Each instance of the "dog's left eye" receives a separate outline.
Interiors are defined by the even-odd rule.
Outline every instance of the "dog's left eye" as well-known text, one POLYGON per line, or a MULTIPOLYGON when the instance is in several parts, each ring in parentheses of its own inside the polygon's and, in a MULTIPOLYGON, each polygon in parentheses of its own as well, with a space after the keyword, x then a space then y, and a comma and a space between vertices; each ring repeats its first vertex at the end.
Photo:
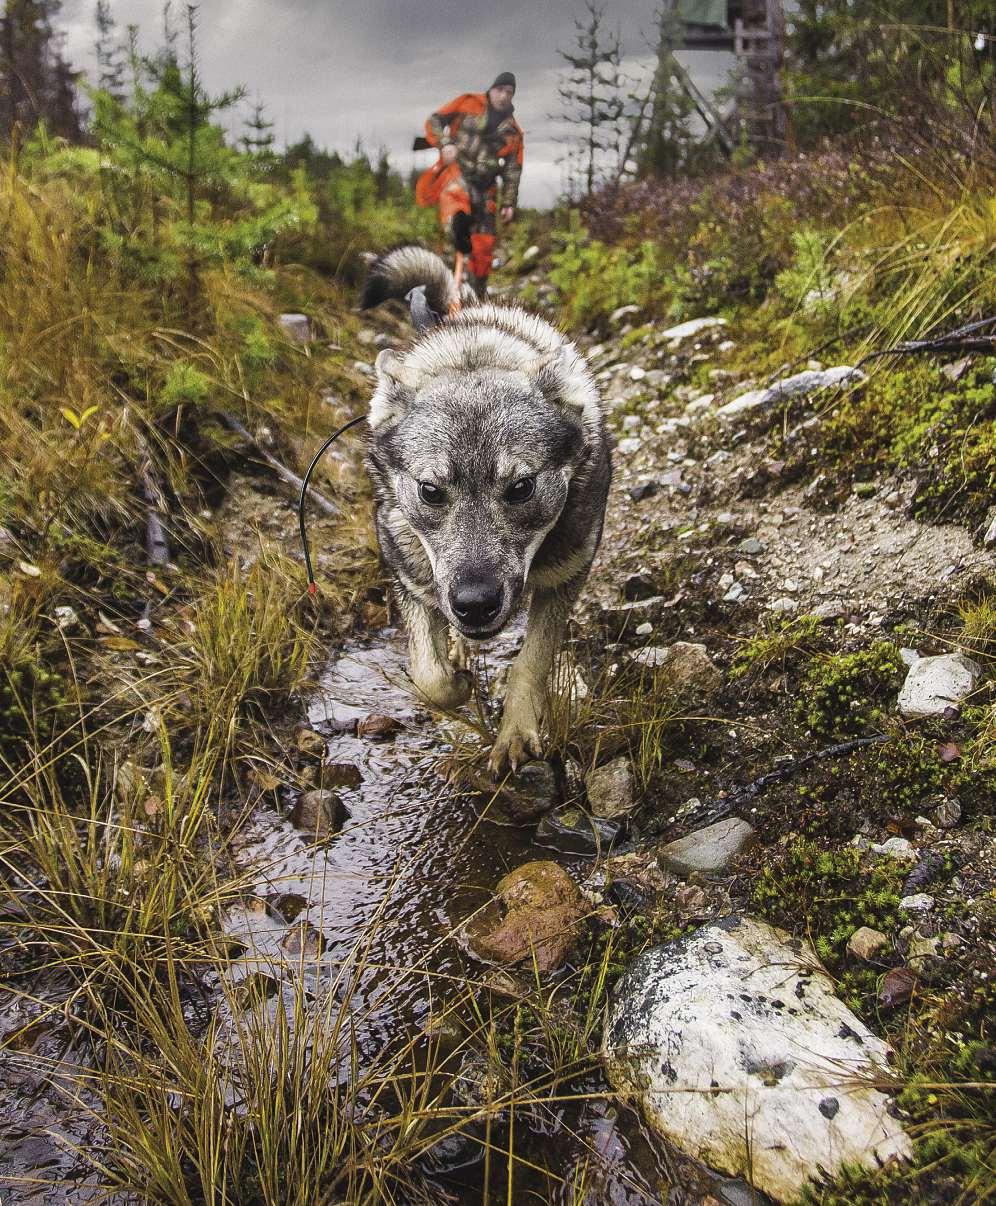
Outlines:
POLYGON ((524 503, 533 497, 535 491, 536 481, 534 477, 525 477, 514 482, 505 492, 506 501, 513 504, 524 503))
POLYGON ((438 506, 444 504, 446 500, 446 495, 444 490, 434 484, 427 482, 418 482, 418 489, 419 497, 422 502, 432 506, 438 506))

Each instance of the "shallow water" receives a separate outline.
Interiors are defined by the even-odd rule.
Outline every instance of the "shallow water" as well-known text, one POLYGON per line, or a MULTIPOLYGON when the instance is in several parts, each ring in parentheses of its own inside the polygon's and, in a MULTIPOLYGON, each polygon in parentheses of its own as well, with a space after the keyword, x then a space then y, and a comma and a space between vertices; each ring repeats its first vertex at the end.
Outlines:
MULTIPOLYGON (((275 1006, 277 985, 300 973, 315 1002, 331 990, 349 1009, 349 1039, 362 1065, 375 1065, 388 1052, 418 1035, 472 979, 488 972, 463 955, 452 934, 461 921, 491 898, 491 890, 504 872, 534 858, 557 858, 582 881, 590 864, 535 846, 534 827, 489 819, 488 798, 452 792, 437 768, 447 735, 419 704, 405 676, 405 650, 401 633, 389 629, 370 640, 350 643, 331 665, 307 711, 310 724, 327 737, 328 761, 355 765, 362 778, 357 787, 337 789, 350 816, 339 833, 318 845, 274 809, 258 808, 240 837, 236 858, 252 882, 257 900, 229 913, 224 930, 244 949, 226 977, 232 985, 262 972, 274 982, 270 1005, 275 1006), (370 714, 394 717, 402 726, 389 740, 360 739, 347 729, 370 714), (299 960, 288 956, 287 937, 305 925, 320 948, 299 960)), ((536 1110, 516 1125, 515 1154, 537 1168, 516 1166, 514 1200, 612 1206, 640 1206, 661 1201, 652 1187, 674 1182, 676 1163, 631 1113, 600 1099, 536 1110)), ((24 1083, 0 1086, 0 1139, 5 1140, 0 1169, 8 1177, 72 1178, 79 1168, 49 1131, 85 1142, 86 1131, 44 1080, 33 1097, 28 1086, 39 1077, 24 1063, 24 1083)), ((440 1201, 480 1203, 483 1196, 483 1173, 473 1144, 439 1156, 440 1201)), ((82 1184, 43 1192, 24 1183, 2 1193, 2 1202, 86 1202, 82 1184)), ((236 991, 217 1003, 222 1039, 239 1025, 236 991)), ((493 675, 514 655, 516 634, 488 651, 487 667, 493 675)), ((496 1155, 491 1167, 491 1200, 507 1199, 507 1165, 496 1155)), ((707 1189, 733 1202, 744 1200, 737 1186, 709 1179, 707 1189)), ((696 1175, 675 1202, 699 1201, 696 1175)), ((591 1076, 583 1087, 596 1094, 606 1088, 591 1076)))

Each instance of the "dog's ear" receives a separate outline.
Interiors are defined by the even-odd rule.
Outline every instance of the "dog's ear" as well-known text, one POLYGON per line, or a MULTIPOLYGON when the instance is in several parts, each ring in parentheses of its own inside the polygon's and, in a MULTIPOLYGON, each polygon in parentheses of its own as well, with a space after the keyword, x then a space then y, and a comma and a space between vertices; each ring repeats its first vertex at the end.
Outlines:
POLYGON ((561 345, 538 359, 527 372, 545 398, 579 419, 584 430, 597 431, 601 421, 598 390, 587 368, 574 350, 566 345, 561 345))
POLYGON ((371 401, 369 421, 372 428, 376 428, 400 418, 408 409, 414 396, 414 390, 406 379, 403 361, 391 349, 384 349, 376 356, 375 365, 377 385, 371 401))

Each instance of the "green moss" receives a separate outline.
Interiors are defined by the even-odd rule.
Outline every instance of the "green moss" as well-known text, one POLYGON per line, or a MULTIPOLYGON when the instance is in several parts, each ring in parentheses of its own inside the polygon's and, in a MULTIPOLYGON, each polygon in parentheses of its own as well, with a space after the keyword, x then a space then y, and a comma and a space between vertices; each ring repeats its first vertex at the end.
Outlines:
MULTIPOLYGON (((804 837, 791 843, 767 862, 755 878, 750 897, 752 910, 778 926, 813 937, 818 954, 831 970, 841 970, 847 941, 856 929, 865 926, 887 932, 900 926, 899 902, 906 869, 886 858, 866 867, 859 851, 850 846, 831 852, 804 837)), ((872 968, 851 974, 850 1003, 861 1006, 868 994, 874 994, 876 974, 872 968)))
POLYGON ((891 702, 905 675, 905 667, 897 648, 889 642, 877 642, 868 649, 849 654, 815 658, 810 664, 803 678, 795 710, 799 721, 815 734, 835 738, 856 734, 882 721, 886 713, 885 700, 891 702))
POLYGON ((912 509, 918 518, 964 519, 979 523, 988 510, 996 484, 996 386, 992 381, 993 360, 979 360, 953 385, 930 363, 879 369, 864 390, 847 395, 827 419, 822 435, 824 457, 857 479, 879 472, 905 471, 918 477, 918 486, 912 509))

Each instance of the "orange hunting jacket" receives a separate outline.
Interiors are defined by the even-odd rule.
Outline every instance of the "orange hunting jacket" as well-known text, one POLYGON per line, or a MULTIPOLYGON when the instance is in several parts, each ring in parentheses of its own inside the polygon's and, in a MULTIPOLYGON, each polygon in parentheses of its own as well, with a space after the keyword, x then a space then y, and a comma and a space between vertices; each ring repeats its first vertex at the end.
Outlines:
POLYGON ((437 204, 444 189, 461 177, 486 192, 494 186, 498 176, 502 181, 498 206, 515 208, 524 155, 524 134, 511 112, 500 121, 489 137, 487 133, 488 106, 486 93, 468 93, 457 97, 428 118, 425 124, 427 142, 434 146, 455 145, 458 155, 453 164, 444 167, 439 163, 422 174, 416 185, 416 202, 427 207, 437 204))

